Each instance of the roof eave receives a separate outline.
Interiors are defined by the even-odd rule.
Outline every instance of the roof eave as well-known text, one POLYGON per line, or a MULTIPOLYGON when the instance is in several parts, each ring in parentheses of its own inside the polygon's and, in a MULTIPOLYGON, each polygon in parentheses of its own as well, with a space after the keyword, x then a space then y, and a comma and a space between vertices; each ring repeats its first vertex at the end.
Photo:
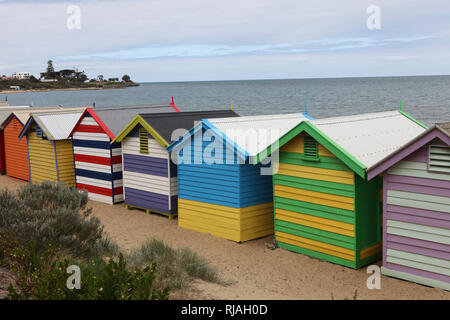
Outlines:
POLYGON ((111 142, 111 144, 118 142, 120 142, 139 124, 143 126, 155 139, 160 145, 166 148, 169 146, 169 143, 149 124, 138 114, 133 119, 111 142))
POLYGON ((207 119, 203 119, 197 124, 188 131, 185 135, 181 136, 178 140, 173 142, 167 149, 170 152, 179 147, 188 141, 187 136, 192 137, 193 135, 204 127, 207 130, 213 130, 217 134, 224 137, 226 144, 231 148, 236 148, 236 153, 242 161, 246 161, 249 157, 248 152, 234 142, 224 133, 216 127, 209 121, 207 119))
POLYGON ((406 117, 410 120, 427 130, 429 129, 428 126, 427 126, 416 119, 402 110, 398 110, 400 114, 401 114, 406 117))
POLYGON ((22 129, 22 130, 19 135, 18 137, 20 141, 26 133, 27 133, 30 126, 33 121, 34 121, 32 117, 30 117, 22 129))
POLYGON ((367 179, 370 180, 382 173, 386 171, 386 170, 405 158, 410 154, 416 151, 421 147, 436 138, 443 140, 450 145, 450 139, 449 135, 441 130, 438 126, 434 125, 429 129, 420 134, 403 146, 376 163, 367 169, 367 179), (439 136, 438 132, 443 135, 444 136, 439 136), (408 150, 404 155, 401 154, 408 150))
POLYGON ((302 132, 305 131, 325 147, 332 152, 351 169, 362 178, 366 179, 366 166, 345 150, 309 121, 303 121, 284 135, 277 141, 261 152, 255 157, 254 163, 255 165, 271 155, 274 151, 279 149, 293 138, 302 132))

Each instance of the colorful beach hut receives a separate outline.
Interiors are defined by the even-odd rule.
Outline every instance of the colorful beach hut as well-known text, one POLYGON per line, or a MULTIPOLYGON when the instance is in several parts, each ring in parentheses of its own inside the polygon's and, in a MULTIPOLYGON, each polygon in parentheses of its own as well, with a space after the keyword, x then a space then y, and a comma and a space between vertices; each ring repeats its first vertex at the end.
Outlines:
POLYGON ((29 165, 27 145, 26 140, 20 140, 18 137, 24 126, 28 120, 31 112, 46 112, 58 110, 62 110, 62 107, 38 108, 33 107, 25 110, 11 112, 0 126, 0 129, 3 133, 4 142, 3 146, 4 152, 4 163, 6 174, 11 177, 25 181, 29 181, 29 165))
POLYGON ((211 234, 215 236, 238 242, 246 241, 273 234, 273 203, 272 180, 270 168, 252 165, 252 157, 297 125, 308 118, 302 113, 254 116, 234 118, 204 119, 168 148, 174 161, 178 164, 178 223, 180 227, 211 234))
POLYGON ((177 214, 177 166, 171 162, 167 148, 172 141, 172 135, 175 130, 182 130, 186 131, 194 126, 195 122, 205 118, 237 117, 238 115, 230 110, 208 111, 150 114, 138 114, 112 143, 122 142, 123 171, 123 181, 125 196, 125 204, 128 209, 135 208, 145 209, 148 213, 154 212, 166 215, 171 219, 177 214))
POLYGON ((401 111, 392 111, 322 119, 302 122, 279 139, 276 146, 270 146, 255 158, 256 164, 267 156, 279 150, 279 168, 273 177, 275 224, 275 239, 278 246, 282 248, 353 268, 358 268, 381 258, 381 221, 382 205, 381 192, 382 184, 379 178, 366 181, 366 169, 426 130, 422 125, 401 111))
POLYGON ((9 105, 1 106, 0 104, 0 174, 5 174, 6 172, 6 168, 4 138, 4 131, 1 126, 2 123, 10 116, 12 112, 17 111, 27 110, 31 107, 29 106, 20 106, 16 107, 8 106, 9 105))
POLYGON ((75 175, 72 142, 68 137, 72 129, 82 115, 83 111, 79 110, 80 111, 44 113, 32 113, 20 134, 19 140, 26 136, 23 140, 27 142, 30 173, 30 182, 35 183, 40 183, 44 181, 62 182, 71 187, 75 187, 75 175))
POLYGON ((444 289, 450 291, 450 122, 437 124, 389 156, 367 170, 367 179, 374 179, 379 175, 383 175, 383 252, 382 273, 386 275, 444 289))
POLYGON ((114 204, 123 201, 122 164, 122 152, 120 143, 111 143, 119 132, 139 113, 158 113, 177 112, 178 110, 173 102, 169 105, 147 105, 111 107, 93 109, 88 107, 70 134, 72 138, 75 163, 75 167, 77 188, 81 190, 87 190, 89 199, 110 204, 114 204))

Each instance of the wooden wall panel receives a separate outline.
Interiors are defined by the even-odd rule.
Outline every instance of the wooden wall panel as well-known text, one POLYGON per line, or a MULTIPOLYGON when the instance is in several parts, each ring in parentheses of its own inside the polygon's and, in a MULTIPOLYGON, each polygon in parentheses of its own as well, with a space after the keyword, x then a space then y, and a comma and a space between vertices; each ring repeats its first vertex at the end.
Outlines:
MULTIPOLYGON (((390 168, 384 178, 384 190, 386 201, 384 208, 384 227, 383 266, 382 270, 384 274, 444 289, 450 290, 450 174, 433 172, 428 170, 428 161, 427 146, 424 146, 390 168)), ((441 159, 445 161, 450 159, 441 159)))
POLYGON ((71 140, 60 140, 55 142, 57 159, 58 173, 59 177, 58 178, 59 181, 64 183, 71 187, 75 187, 76 183, 74 161, 73 149, 71 140))
POLYGON ((48 140, 37 137, 34 130, 30 130, 27 135, 30 163, 31 182, 36 183, 41 183, 44 181, 57 181, 58 178, 56 165, 55 150, 53 142, 48 140))
MULTIPOLYGON (((279 170, 273 177, 274 191, 275 223, 275 238, 278 245, 286 249, 354 268, 358 268, 372 260, 379 258, 381 247, 380 241, 363 246, 364 238, 356 231, 362 228, 377 228, 362 218, 360 223, 364 226, 358 226, 358 215, 367 215, 376 214, 375 209, 367 210, 363 208, 358 210, 357 204, 365 186, 358 179, 358 186, 354 172, 319 143, 318 150, 318 159, 312 160, 303 157, 303 141, 305 134, 295 137, 281 148, 279 170)), ((379 202, 380 191, 374 193, 375 202, 379 202)))
POLYGON ((9 176, 26 181, 29 181, 29 163, 27 146, 27 142, 25 138, 19 140, 18 137, 23 128, 22 124, 15 118, 12 118, 10 122, 6 126, 4 129, 5 143, 5 152, 6 174, 9 176))

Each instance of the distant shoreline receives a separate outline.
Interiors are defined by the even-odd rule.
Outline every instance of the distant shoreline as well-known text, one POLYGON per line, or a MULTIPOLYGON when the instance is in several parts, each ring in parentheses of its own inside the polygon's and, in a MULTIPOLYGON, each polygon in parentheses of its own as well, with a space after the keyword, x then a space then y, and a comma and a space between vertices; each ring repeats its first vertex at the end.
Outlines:
POLYGON ((133 86, 119 86, 115 87, 96 87, 76 88, 60 88, 40 89, 33 89, 9 90, 5 90, 1 91, 0 89, 0 94, 9 94, 20 93, 41 92, 64 91, 70 91, 91 90, 99 90, 118 89, 122 89, 131 87, 133 86))

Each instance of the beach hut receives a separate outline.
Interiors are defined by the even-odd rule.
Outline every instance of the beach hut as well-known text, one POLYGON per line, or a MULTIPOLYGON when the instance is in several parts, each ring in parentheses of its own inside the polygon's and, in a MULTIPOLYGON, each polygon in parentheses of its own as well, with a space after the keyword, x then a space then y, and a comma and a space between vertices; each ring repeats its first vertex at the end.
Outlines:
POLYGON ((3 132, 3 136, 4 166, 6 174, 11 177, 25 181, 29 181, 29 166, 27 144, 25 140, 20 140, 18 137, 29 117, 31 112, 46 112, 58 110, 62 110, 62 107, 38 108, 33 107, 25 110, 10 112, 8 117, 3 122, 0 126, 0 132, 3 132))
POLYGON ((375 179, 378 175, 383 175, 383 240, 382 273, 386 275, 423 284, 429 286, 450 290, 450 122, 437 124, 367 170, 367 179, 375 179))
POLYGON ((169 105, 149 105, 127 106, 99 108, 94 109, 90 108, 86 110, 73 129, 70 135, 72 137, 74 156, 77 188, 81 190, 87 190, 89 198, 96 201, 112 204, 123 201, 122 172, 122 152, 120 143, 111 143, 119 132, 139 113, 163 113, 179 111, 173 102, 169 105))
POLYGON ((279 167, 273 177, 275 224, 275 240, 279 247, 356 269, 381 258, 381 192, 382 184, 379 178, 366 181, 366 169, 426 130, 424 126, 402 111, 391 111, 304 121, 277 140, 277 145, 265 150, 254 159, 258 163, 273 152, 279 151, 279 167))
POLYGON ((78 111, 43 113, 32 113, 20 134, 19 140, 26 136, 23 140, 27 142, 30 173, 30 182, 35 183, 40 183, 44 181, 62 182, 71 187, 75 187, 75 176, 73 150, 71 140, 68 138, 71 131, 83 113, 83 109, 78 111))
POLYGON ((170 219, 177 214, 177 166, 171 162, 167 148, 172 141, 172 133, 176 130, 182 130, 186 131, 194 126, 195 122, 205 118, 238 117, 232 110, 207 111, 151 114, 138 114, 112 143, 122 142, 123 171, 123 183, 125 195, 125 204, 128 209, 135 208, 145 209, 148 213, 154 212, 169 216, 170 219))
POLYGON ((269 164, 253 166, 251 159, 278 138, 303 121, 308 119, 303 113, 288 114, 249 116, 236 118, 204 119, 168 148, 174 161, 178 166, 178 223, 180 227, 211 234, 215 236, 238 242, 251 240, 273 234, 273 198, 271 170, 269 164))
POLYGON ((5 174, 6 170, 5 154, 4 139, 4 131, 1 126, 2 123, 10 116, 12 112, 26 110, 30 108, 29 106, 17 106, 19 107, 4 105, 6 106, 0 106, 0 174, 5 174))

